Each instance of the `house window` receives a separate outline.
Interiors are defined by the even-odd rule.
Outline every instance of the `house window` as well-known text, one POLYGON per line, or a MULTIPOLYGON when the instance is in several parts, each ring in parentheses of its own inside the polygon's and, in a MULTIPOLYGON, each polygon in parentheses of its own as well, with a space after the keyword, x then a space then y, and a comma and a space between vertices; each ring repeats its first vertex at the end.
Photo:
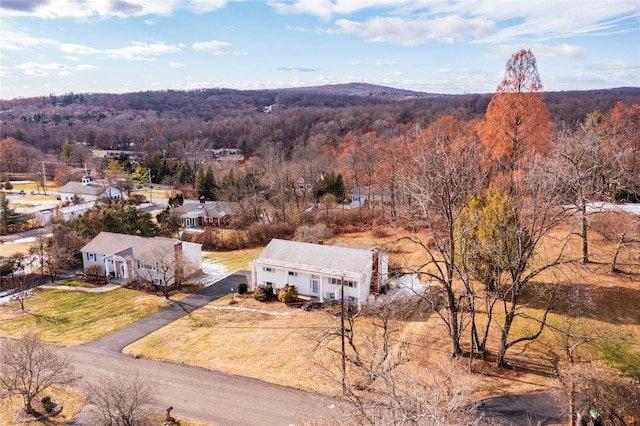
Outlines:
MULTIPOLYGON (((342 279, 338 278, 330 278, 329 280, 330 284, 335 285, 341 286, 343 281, 342 279)), ((356 288, 358 284, 354 281, 348 280, 344 280, 344 285, 345 287, 356 288)))
POLYGON ((93 253, 88 253, 86 254, 87 260, 95 260, 95 254, 93 253))
POLYGON ((163 285, 163 280, 160 278, 156 278, 155 280, 154 278, 154 283, 157 285, 163 285))
POLYGON ((328 293, 327 294, 327 299, 332 300, 336 299, 335 298, 335 292, 330 292, 328 293))
POLYGON ((270 267, 263 267, 263 271, 266 272, 274 272, 274 269, 270 267))
POLYGON ((298 273, 293 271, 288 271, 288 275, 291 276, 295 277, 298 276, 298 273))
POLYGON ((156 270, 157 266, 157 262, 141 260, 138 260, 138 269, 143 269, 156 270))

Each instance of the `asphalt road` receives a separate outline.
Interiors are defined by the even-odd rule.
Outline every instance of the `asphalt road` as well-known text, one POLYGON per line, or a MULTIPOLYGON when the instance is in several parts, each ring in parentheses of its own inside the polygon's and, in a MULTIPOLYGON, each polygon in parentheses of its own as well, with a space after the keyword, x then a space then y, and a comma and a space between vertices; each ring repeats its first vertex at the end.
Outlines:
MULTIPOLYGON (((136 374, 148 380, 154 392, 156 412, 163 412, 168 406, 173 406, 172 415, 177 418, 188 419, 211 425, 221 426, 230 425, 280 425, 284 426, 302 423, 304 419, 313 418, 317 419, 331 414, 331 401, 320 396, 294 389, 190 366, 146 359, 137 359, 121 354, 85 345, 60 349, 70 355, 71 362, 83 376, 83 383, 93 382, 102 375, 109 374, 129 376, 136 374)), ((89 415, 90 406, 86 406, 75 420, 74 425, 89 426, 93 424, 89 415)))

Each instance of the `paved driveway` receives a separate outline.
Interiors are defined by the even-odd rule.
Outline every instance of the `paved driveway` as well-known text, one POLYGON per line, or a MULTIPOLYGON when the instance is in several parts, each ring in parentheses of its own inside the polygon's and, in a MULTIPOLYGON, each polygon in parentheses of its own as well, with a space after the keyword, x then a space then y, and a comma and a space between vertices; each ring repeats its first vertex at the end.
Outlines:
POLYGON ((485 417, 491 418, 494 424, 509 425, 540 425, 563 424, 563 419, 560 410, 554 397, 549 393, 531 393, 533 394, 508 395, 484 400, 479 407, 480 411, 484 413, 485 417))
POLYGON ((128 326, 98 340, 85 344, 84 346, 120 353, 128 345, 165 326, 178 319, 183 317, 215 300, 236 290, 238 283, 247 282, 247 271, 238 271, 201 290, 200 291, 181 300, 173 303, 162 309, 128 326))

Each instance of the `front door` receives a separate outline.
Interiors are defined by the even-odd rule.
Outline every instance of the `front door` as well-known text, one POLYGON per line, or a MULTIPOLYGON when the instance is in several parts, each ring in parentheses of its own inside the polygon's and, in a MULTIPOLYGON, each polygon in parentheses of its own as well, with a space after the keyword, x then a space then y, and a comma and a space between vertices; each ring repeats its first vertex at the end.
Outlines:
POLYGON ((311 293, 315 295, 317 295, 319 291, 319 279, 315 278, 312 278, 311 281, 311 293))

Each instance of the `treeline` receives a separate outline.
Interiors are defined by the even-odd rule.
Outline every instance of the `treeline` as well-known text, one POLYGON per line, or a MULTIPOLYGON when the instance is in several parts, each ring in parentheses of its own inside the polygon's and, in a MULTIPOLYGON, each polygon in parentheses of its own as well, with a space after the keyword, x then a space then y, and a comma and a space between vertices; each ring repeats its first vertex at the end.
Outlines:
MULTIPOLYGON (((317 88, 243 91, 228 89, 207 89, 188 91, 161 91, 120 94, 73 94, 2 101, 0 139, 11 137, 48 154, 58 154, 64 144, 81 143, 96 149, 135 150, 141 152, 161 152, 165 158, 180 158, 185 151, 242 146, 249 156, 260 150, 262 145, 279 143, 288 154, 298 145, 308 143, 313 138, 321 138, 326 144, 335 146, 348 133, 361 135, 403 125, 411 128, 425 128, 440 116, 451 115, 462 120, 482 118, 492 94, 444 95, 405 93, 396 89, 358 84, 317 88)), ((554 123, 565 123, 573 126, 595 109, 607 113, 619 101, 632 105, 640 96, 640 88, 621 88, 608 90, 551 92, 545 94, 545 101, 554 123)))

